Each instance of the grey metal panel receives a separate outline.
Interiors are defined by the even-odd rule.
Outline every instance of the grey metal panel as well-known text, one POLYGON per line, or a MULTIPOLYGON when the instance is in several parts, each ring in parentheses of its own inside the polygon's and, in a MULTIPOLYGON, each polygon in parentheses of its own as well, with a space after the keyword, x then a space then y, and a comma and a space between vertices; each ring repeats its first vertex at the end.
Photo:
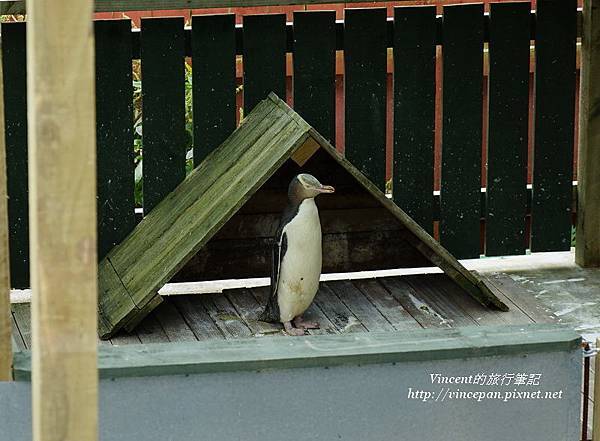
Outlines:
MULTIPOLYGON (((577 440, 580 410, 581 352, 575 349, 570 351, 549 352, 479 358, 402 362, 396 363, 254 371, 224 372, 193 375, 106 379, 100 382, 100 413, 101 441, 168 441, 283 440, 359 440, 422 439, 460 441, 467 439, 513 440, 517 439, 553 441, 577 440), (563 391, 562 399, 537 401, 463 400, 427 401, 407 398, 409 387, 439 392, 444 385, 432 385, 428 374, 437 372, 446 375, 474 375, 478 373, 542 373, 540 386, 484 386, 450 385, 451 390, 522 390, 563 391)), ((0 441, 25 441, 30 439, 30 382, 0 383, 0 441)))

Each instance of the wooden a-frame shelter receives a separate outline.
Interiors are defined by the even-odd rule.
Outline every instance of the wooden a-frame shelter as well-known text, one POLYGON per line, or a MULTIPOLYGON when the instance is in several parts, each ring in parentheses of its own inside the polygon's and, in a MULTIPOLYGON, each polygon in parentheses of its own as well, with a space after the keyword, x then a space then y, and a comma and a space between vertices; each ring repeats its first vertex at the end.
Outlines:
MULTIPOLYGON (((264 273, 269 250, 257 256, 249 251, 267 243, 264 238, 273 232, 271 217, 264 214, 237 214, 244 205, 262 205, 262 213, 280 211, 285 201, 287 184, 292 176, 299 172, 308 172, 329 180, 338 190, 337 194, 319 201, 324 227, 324 270, 358 270, 403 267, 438 266, 468 293, 482 304, 504 310, 508 309, 476 275, 468 271, 449 253, 339 153, 302 118, 273 93, 253 110, 234 133, 219 147, 171 193, 148 214, 129 236, 103 259, 99 267, 99 333, 102 338, 108 338, 121 328, 131 329, 162 301, 157 291, 167 282, 223 229, 237 235, 229 244, 230 251, 212 252, 211 257, 224 254, 223 262, 238 258, 244 266, 255 266, 264 273), (384 262, 376 256, 384 254, 384 262)), ((222 263, 214 272, 221 275, 228 272, 227 265, 222 263)))

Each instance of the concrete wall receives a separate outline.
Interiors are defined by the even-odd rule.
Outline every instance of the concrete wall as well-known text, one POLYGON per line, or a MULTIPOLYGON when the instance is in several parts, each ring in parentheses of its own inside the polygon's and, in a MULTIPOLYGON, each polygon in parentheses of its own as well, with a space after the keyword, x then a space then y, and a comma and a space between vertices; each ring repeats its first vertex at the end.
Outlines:
MULTIPOLYGON (((529 440, 578 440, 580 410, 581 354, 579 349, 556 351, 462 359, 434 360, 374 364, 247 371, 102 379, 100 386, 100 409, 101 441, 192 441, 258 440, 262 441, 345 440, 368 441, 391 440, 529 440), (487 386, 463 384, 431 384, 431 373, 460 376, 483 374, 541 374, 538 385, 487 386), (526 392, 555 392, 556 399, 515 399, 505 402, 501 399, 450 399, 444 388, 452 392, 461 391, 509 392, 516 390, 526 392), (414 392, 422 390, 440 394, 438 399, 408 399, 409 387, 414 392)), ((27 381, 0 384, 0 441, 25 441, 31 439, 30 385, 27 381)))

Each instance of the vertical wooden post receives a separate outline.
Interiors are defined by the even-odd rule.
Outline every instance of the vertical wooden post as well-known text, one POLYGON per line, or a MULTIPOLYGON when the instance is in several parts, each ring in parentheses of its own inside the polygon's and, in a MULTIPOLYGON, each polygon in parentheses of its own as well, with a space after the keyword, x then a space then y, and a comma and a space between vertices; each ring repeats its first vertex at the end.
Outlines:
POLYGON ((93 0, 28 0, 27 54, 30 234, 32 297, 32 412, 34 441, 97 441, 98 385, 97 362, 97 287, 95 126, 94 51, 92 18, 93 0))
MULTIPOLYGON (((10 292, 9 251, 8 232, 8 215, 6 171, 6 157, 4 109, 3 90, 3 72, 1 58, 0 60, 0 381, 9 381, 12 377, 12 348, 11 333, 12 325, 11 321, 10 292)), ((1 41, 0 43, 0 54, 1 52, 1 41)))
POLYGON ((600 0, 585 0, 583 12, 583 26, 581 68, 581 83, 578 173, 578 197, 576 241, 576 264, 587 267, 600 267, 600 0))
MULTIPOLYGON (((592 436, 592 439, 596 440, 600 439, 600 399, 597 398, 600 397, 600 356, 598 353, 595 357, 594 387, 593 394, 594 399, 593 408, 592 436)), ((600 338, 596 338, 596 348, 600 348, 600 338)))

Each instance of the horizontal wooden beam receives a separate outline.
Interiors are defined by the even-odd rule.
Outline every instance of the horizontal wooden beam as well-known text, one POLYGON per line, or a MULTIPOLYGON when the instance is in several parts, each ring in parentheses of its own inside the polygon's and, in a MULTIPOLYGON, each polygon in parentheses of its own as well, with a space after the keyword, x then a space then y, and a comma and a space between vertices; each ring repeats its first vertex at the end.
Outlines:
MULTIPOLYGON (((344 49, 344 20, 337 20, 335 29, 336 41, 336 50, 340 51, 344 49)), ((132 59, 140 59, 140 29, 132 29, 132 59)), ((293 50, 294 34, 293 23, 288 22, 286 26, 286 51, 291 53, 293 50)), ((243 55, 243 25, 239 23, 236 27, 236 55, 243 55)), ((394 44, 393 36, 394 34, 394 23, 393 18, 389 17, 386 23, 387 29, 386 44, 388 48, 393 48, 394 44)), ((191 42, 191 28, 186 27, 184 35, 185 39, 184 45, 185 57, 192 57, 191 42)), ((436 35, 435 40, 438 45, 442 44, 443 21, 441 15, 436 17, 436 35)), ((489 13, 484 14, 484 42, 489 42, 489 13)), ((532 11, 530 16, 531 24, 531 39, 535 41, 535 11, 532 11)), ((581 36, 581 21, 582 13, 578 10, 578 36, 581 36)), ((2 3, 0 3, 0 8, 2 7, 2 3)))
MULTIPOLYGON (((324 4, 331 4, 331 0, 95 0, 95 12, 129 11, 199 9, 226 8, 256 7, 265 6, 278 6, 324 4)), ((25 1, 3 1, 0 9, 3 14, 22 14, 25 10, 25 1)), ((361 0, 347 0, 343 3, 356 3, 361 2, 361 0)), ((373 0, 374 3, 381 3, 384 7, 386 0, 373 0)), ((409 2, 410 0, 398 0, 409 2)))
MULTIPOLYGON (((331 0, 96 0, 96 11, 103 12, 126 10, 165 10, 188 9, 229 8, 272 6, 307 5, 320 4, 330 4, 331 0)), ((347 0, 343 3, 360 3, 362 0, 347 0)), ((371 0, 375 3, 381 3, 385 5, 386 0, 371 0)), ((409 2, 412 0, 399 0, 409 2)))
MULTIPOLYGON (((424 362, 448 359, 569 351, 576 350, 580 345, 581 337, 566 326, 553 324, 531 324, 514 326, 479 326, 437 329, 425 329, 408 332, 320 335, 284 339, 271 337, 228 340, 209 340, 201 342, 152 345, 104 346, 99 347, 99 378, 108 378, 171 375, 181 375, 266 369, 281 369, 336 366, 348 364, 362 364, 424 362)), ((15 353, 14 374, 16 380, 29 381, 31 373, 31 359, 29 351, 15 353)))
MULTIPOLYGON (((96 12, 122 12, 138 10, 142 11, 159 10, 179 10, 247 7, 262 6, 275 6, 317 4, 332 4, 330 0, 242 0, 238 1, 216 0, 209 1, 197 0, 169 0, 156 2, 149 0, 126 1, 122 0, 96 0, 96 12)), ((25 2, 22 0, 17 1, 0 1, 0 15, 13 15, 26 14, 25 2)), ((344 24, 343 20, 336 20, 336 50, 343 50, 343 30, 344 24)), ((236 25, 236 54, 241 55, 243 50, 242 25, 236 25)), ((387 47, 393 47, 393 20, 390 16, 387 21, 387 47)), ((287 23, 287 49, 290 53, 293 48, 293 23, 287 23)), ((442 37, 442 15, 436 17, 436 43, 441 45, 442 37)), ((489 13, 484 13, 484 42, 489 41, 489 13)), ((133 58, 139 58, 139 34, 134 31, 133 50, 134 54, 133 58)), ((188 27, 186 31, 186 56, 191 56, 191 31, 188 27)), ((582 10, 578 8, 577 19, 577 36, 582 37, 582 10)), ((535 11, 531 11, 531 39, 535 41, 535 11)), ((373 4, 381 2, 381 7, 385 7, 385 0, 374 0, 373 4)), ((360 0, 349 0, 345 4, 357 2, 360 0)))

